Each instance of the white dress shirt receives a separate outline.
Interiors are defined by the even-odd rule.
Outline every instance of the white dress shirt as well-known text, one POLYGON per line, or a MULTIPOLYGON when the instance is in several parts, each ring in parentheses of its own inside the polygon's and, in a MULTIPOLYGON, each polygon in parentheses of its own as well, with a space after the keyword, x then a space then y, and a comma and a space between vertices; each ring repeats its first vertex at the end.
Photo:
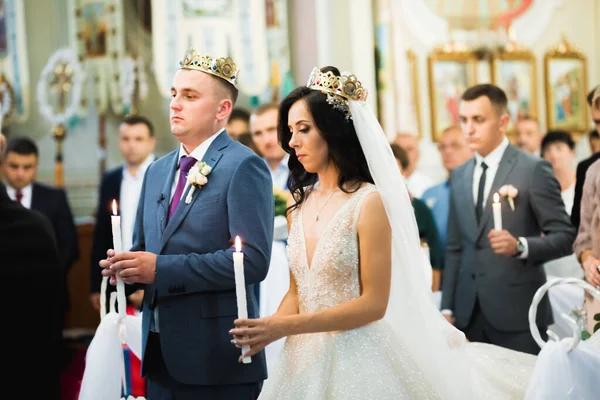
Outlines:
POLYGON ((289 155, 287 154, 281 161, 278 165, 275 170, 272 170, 269 164, 269 169, 274 185, 281 189, 287 189, 287 182, 289 174, 289 169, 288 165, 289 155))
POLYGON ((137 170, 136 175, 131 175, 126 164, 123 168, 123 175, 120 188, 119 209, 121 217, 122 240, 123 250, 128 251, 132 246, 133 234, 137 209, 142 188, 145 173, 150 164, 155 160, 155 156, 151 153, 143 162, 137 170))
MULTIPOLYGON (((486 180, 483 193, 484 195, 482 204, 486 204, 493 182, 503 155, 509 144, 508 140, 505 136, 500 145, 497 147, 485 157, 483 157, 477 153, 475 155, 476 164, 473 176, 472 189, 473 193, 474 205, 477 205, 477 200, 479 183, 482 173, 481 163, 485 161, 485 163, 488 167, 486 173, 486 180)), ((524 252, 518 257, 522 259, 527 258, 528 252, 528 246, 527 241, 523 236, 518 238, 524 245, 524 252)))
MULTIPOLYGON (((197 161, 195 165, 201 162, 211 144, 217 137, 220 134, 226 129, 223 128, 217 132, 203 142, 197 147, 189 154, 186 151, 183 145, 184 144, 180 144, 179 154, 178 158, 180 159, 184 156, 192 157, 196 159, 197 161)), ((179 165, 172 184, 170 196, 170 201, 171 201, 175 191, 179 179, 180 171, 179 165)), ((186 182, 184 189, 182 193, 182 198, 185 193, 189 184, 186 182)))
MULTIPOLYGON (((32 199, 32 184, 29 184, 21 190, 23 196, 21 200, 22 206, 28 209, 31 209, 32 199)), ((6 182, 5 185, 9 198, 14 201, 17 201, 16 196, 16 189, 11 186, 6 182)))
POLYGON ((409 177, 405 179, 408 190, 412 195, 412 196, 417 198, 421 198, 424 192, 435 184, 433 180, 426 175, 418 171, 414 171, 409 177))

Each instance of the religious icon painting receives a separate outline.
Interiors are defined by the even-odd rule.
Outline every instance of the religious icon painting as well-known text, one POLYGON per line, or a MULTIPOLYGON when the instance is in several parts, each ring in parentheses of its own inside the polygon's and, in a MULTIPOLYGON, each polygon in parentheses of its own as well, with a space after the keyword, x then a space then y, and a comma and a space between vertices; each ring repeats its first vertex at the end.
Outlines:
POLYGON ((6 118, 7 113, 3 111, 5 124, 15 121, 21 122, 27 119, 29 108, 29 80, 27 43, 25 32, 24 5, 22 1, 14 0, 0 0, 0 61, 2 77, 0 81, 3 99, 10 97, 10 113, 13 118, 6 118))
POLYGON ((492 82, 504 90, 508 99, 508 112, 510 117, 510 121, 508 131, 512 134, 515 125, 518 120, 524 118, 537 118, 538 113, 537 108, 537 81, 535 57, 532 52, 524 48, 513 42, 509 42, 501 51, 494 55, 492 66, 492 82))
POLYGON ((477 82, 477 58, 473 52, 456 44, 450 44, 435 48, 428 58, 428 70, 430 101, 430 106, 432 126, 432 137, 434 141, 438 141, 441 133, 446 127, 459 124, 459 117, 458 113, 460 98, 465 90, 477 82))
POLYGON ((587 84, 587 60, 584 54, 569 44, 564 37, 560 43, 546 52, 544 58, 544 74, 546 97, 546 114, 547 126, 549 130, 561 129, 577 134, 585 132, 588 126, 586 95, 588 91, 587 84))
POLYGON ((85 4, 81 7, 81 31, 82 39, 85 49, 85 53, 88 58, 99 57, 105 57, 107 53, 108 19, 107 17, 108 11, 108 5, 103 2, 98 1, 85 4))

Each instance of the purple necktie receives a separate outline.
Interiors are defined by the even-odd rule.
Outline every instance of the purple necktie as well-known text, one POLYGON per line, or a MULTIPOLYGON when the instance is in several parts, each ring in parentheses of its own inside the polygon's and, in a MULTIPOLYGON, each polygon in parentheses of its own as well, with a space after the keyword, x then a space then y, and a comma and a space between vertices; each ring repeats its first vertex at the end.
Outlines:
POLYGON ((186 183, 187 179, 187 175, 192 166, 197 162, 196 158, 184 156, 180 158, 180 172, 178 182, 173 196, 169 208, 169 212, 168 219, 170 220, 180 202, 186 183))

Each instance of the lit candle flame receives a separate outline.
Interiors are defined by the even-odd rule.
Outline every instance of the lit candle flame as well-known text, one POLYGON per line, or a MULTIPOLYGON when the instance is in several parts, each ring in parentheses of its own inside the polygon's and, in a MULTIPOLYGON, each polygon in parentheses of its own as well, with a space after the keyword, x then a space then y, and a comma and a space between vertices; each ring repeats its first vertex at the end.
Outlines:
POLYGON ((112 204, 112 211, 114 216, 118 215, 117 210, 117 203, 115 199, 113 199, 112 204))
POLYGON ((235 244, 236 252, 241 252, 241 240, 239 236, 236 236, 235 240, 235 244))
POLYGON ((494 203, 499 203, 499 195, 498 193, 494 193, 493 198, 494 203))

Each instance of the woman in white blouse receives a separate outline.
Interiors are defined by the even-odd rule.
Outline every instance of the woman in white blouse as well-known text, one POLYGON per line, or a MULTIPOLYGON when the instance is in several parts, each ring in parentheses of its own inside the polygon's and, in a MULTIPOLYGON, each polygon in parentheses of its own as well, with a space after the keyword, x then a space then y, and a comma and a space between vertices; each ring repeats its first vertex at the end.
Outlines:
MULTIPOLYGON (((573 206, 576 173, 573 165, 575 144, 570 134, 564 131, 549 131, 542 140, 541 151, 542 157, 551 163, 557 179, 561 187, 561 195, 568 214, 570 214, 573 206)), ((570 285, 561 285, 550 288, 549 295, 553 311, 555 323, 550 328, 561 337, 566 337, 570 335, 570 329, 562 317, 561 313, 571 314, 572 310, 582 307, 583 301, 583 290, 570 285)), ((567 256, 548 262, 544 266, 548 278, 567 277, 583 278, 583 272, 574 253, 567 256)))

